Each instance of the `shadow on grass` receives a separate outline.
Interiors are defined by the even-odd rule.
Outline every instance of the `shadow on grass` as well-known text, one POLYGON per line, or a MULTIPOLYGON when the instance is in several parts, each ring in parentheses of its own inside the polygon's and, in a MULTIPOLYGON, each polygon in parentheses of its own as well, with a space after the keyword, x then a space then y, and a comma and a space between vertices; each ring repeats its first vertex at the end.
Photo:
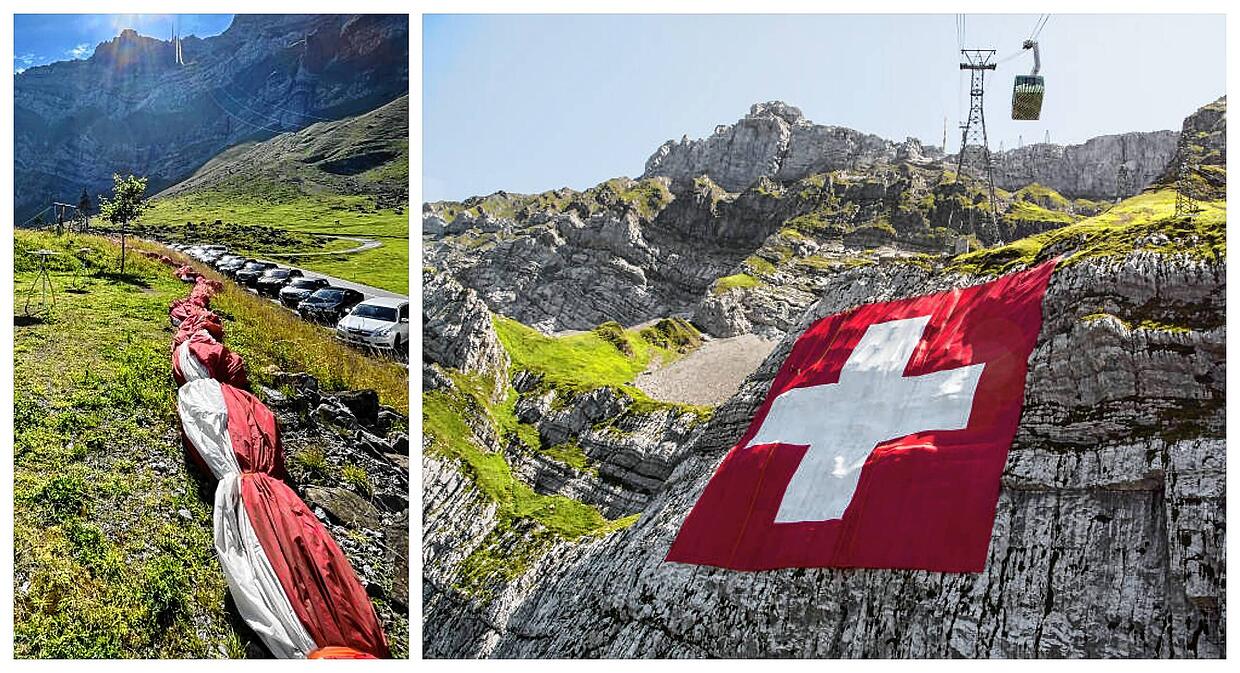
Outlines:
POLYGON ((117 272, 112 272, 99 272, 96 277, 106 280, 130 285, 144 289, 151 289, 150 283, 143 278, 132 274, 124 274, 117 272))
POLYGON ((15 327, 26 327, 45 324, 48 322, 48 317, 44 315, 18 315, 14 317, 14 323, 15 327))

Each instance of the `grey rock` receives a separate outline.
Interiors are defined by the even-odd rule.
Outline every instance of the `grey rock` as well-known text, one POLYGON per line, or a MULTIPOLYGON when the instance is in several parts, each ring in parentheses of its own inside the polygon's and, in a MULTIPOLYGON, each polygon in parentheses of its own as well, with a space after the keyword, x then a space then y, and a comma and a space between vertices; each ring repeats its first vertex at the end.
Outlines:
POLYGON ((320 508, 335 521, 354 527, 378 528, 382 527, 382 513, 365 499, 353 492, 343 488, 308 487, 306 491, 306 501, 312 505, 320 508))
POLYGON ((493 376, 498 388, 502 390, 507 377, 508 358, 493 328, 490 311, 473 290, 465 288, 450 275, 425 273, 423 277, 423 357, 425 361, 469 372, 486 372, 493 376))

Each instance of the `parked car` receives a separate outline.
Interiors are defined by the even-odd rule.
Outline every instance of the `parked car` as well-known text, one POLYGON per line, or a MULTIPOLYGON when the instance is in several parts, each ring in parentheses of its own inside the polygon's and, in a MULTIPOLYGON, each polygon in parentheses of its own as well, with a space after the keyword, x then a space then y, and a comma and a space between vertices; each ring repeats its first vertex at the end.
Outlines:
POLYGON ((279 290, 278 295, 280 301, 285 307, 296 308, 300 302, 304 300, 317 290, 329 286, 328 280, 324 278, 310 278, 302 276, 293 279, 279 290))
POLYGON ((375 348, 389 349, 403 353, 408 346, 409 300, 395 298, 372 298, 355 305, 350 312, 336 323, 336 336, 344 342, 375 348))
POLYGON ((302 318, 312 322, 320 322, 334 325, 357 304, 363 300, 364 296, 359 292, 355 290, 333 286, 328 286, 315 291, 298 305, 298 312, 302 318))
POLYGON ((222 268, 232 262, 236 261, 244 263, 245 258, 239 255, 233 254, 228 254, 218 257, 212 265, 218 270, 222 270, 222 268))
POLYGON ((206 262, 215 257, 227 253, 227 247, 219 245, 198 245, 192 247, 189 253, 191 257, 199 261, 206 262))
POLYGON ((276 264, 271 262, 255 261, 249 261, 246 265, 236 272, 235 279, 238 283, 251 287, 255 287, 260 277, 267 271, 276 267, 276 264))
POLYGON ((228 260, 217 267, 220 272, 230 276, 233 276, 248 263, 256 261, 252 259, 239 256, 228 260))
POLYGON ((267 271, 256 282, 255 287, 260 295, 276 297, 282 287, 295 278, 303 276, 302 270, 276 267, 267 271))

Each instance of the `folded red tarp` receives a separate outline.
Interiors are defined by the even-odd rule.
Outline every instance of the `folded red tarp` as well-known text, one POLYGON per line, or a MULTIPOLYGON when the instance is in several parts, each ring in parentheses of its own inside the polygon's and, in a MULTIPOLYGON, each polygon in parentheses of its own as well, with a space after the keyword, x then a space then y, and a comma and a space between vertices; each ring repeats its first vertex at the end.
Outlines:
POLYGON ((281 478, 285 473, 283 452, 274 415, 263 403, 250 393, 214 379, 200 379, 185 383, 178 392, 178 409, 189 448, 198 464, 218 479, 230 471, 262 472, 281 478))
POLYGON ((198 307, 194 307, 184 319, 178 322, 174 317, 173 321, 178 327, 172 341, 173 350, 198 331, 205 331, 217 341, 223 341, 223 326, 218 316, 209 310, 198 307))
POLYGON ((249 387, 243 359, 220 343, 204 330, 198 330, 173 349, 172 363, 174 379, 179 387, 192 380, 211 378, 238 388, 245 389, 249 387))
POLYGON ((284 483, 265 474, 243 473, 241 477, 241 497, 256 535, 296 614, 319 647, 343 646, 381 658, 390 656, 387 643, 369 598, 354 573, 352 567, 325 527, 293 491, 284 483))

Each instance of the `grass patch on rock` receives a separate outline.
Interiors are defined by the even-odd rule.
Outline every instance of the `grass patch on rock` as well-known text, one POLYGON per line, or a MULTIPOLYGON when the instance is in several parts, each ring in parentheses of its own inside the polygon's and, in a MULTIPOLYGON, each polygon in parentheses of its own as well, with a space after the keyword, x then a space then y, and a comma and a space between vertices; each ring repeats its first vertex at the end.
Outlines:
POLYGON ((1192 219, 1174 219, 1175 190, 1163 189, 1144 193, 1125 200, 1103 213, 1056 229, 1018 240, 1006 245, 958 255, 950 263, 947 270, 978 275, 1002 274, 1034 263, 1059 252, 1065 255, 1062 265, 1069 265, 1085 259, 1123 256, 1135 251, 1148 251, 1163 254, 1175 254, 1220 261, 1225 255, 1226 206, 1224 202, 1201 202, 1201 211, 1192 219))

